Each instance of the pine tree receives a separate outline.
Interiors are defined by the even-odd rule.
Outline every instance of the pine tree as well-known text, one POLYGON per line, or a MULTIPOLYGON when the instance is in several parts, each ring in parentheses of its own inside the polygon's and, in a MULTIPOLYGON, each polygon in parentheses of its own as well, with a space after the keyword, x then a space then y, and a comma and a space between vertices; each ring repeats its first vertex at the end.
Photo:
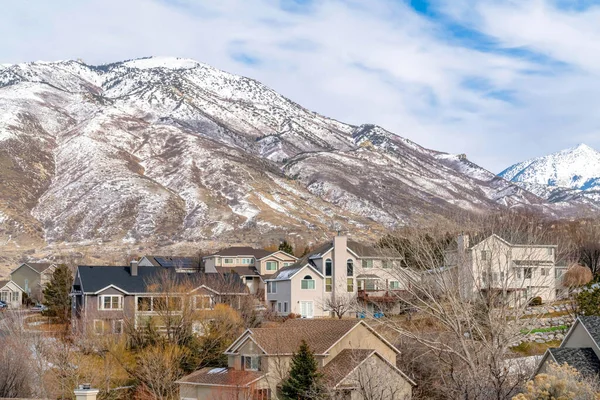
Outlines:
POLYGON ((280 243, 278 250, 283 251, 291 255, 293 255, 293 249, 292 245, 287 242, 287 240, 284 240, 284 241, 280 243))
POLYGON ((61 264, 54 271, 51 279, 43 290, 45 304, 48 308, 44 314, 48 316, 57 317, 61 323, 66 323, 70 320, 71 300, 69 295, 73 281, 72 275, 67 265, 61 264))
POLYGON ((293 400, 311 400, 323 398, 324 389, 322 383, 322 375, 318 370, 318 365, 313 353, 303 339, 299 348, 298 352, 293 355, 291 362, 291 366, 288 378, 282 381, 281 392, 284 399, 293 400))

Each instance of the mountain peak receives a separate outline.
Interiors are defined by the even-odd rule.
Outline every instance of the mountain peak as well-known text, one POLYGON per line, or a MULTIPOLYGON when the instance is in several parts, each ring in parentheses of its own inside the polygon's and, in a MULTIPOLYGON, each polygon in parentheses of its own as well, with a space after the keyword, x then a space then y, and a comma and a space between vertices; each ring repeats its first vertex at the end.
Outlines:
POLYGON ((131 68, 141 69, 164 68, 177 70, 178 69, 192 69, 202 64, 194 60, 185 58, 173 57, 152 56, 126 61, 121 64, 131 68))

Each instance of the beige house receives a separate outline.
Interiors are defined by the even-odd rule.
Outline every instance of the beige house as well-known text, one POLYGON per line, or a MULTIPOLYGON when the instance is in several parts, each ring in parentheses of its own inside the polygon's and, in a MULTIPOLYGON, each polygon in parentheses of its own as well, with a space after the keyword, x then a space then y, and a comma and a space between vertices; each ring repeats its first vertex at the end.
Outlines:
POLYGON ((35 301, 40 302, 43 300, 43 290, 45 286, 51 279, 52 275, 58 264, 50 263, 24 263, 13 270, 10 274, 10 280, 20 287, 23 291, 35 301))
POLYGON ((457 249, 448 251, 444 254, 445 264, 443 268, 426 272, 423 276, 423 280, 430 280, 432 284, 454 282, 460 287, 461 294, 466 299, 472 299, 484 292, 489 294, 496 293, 501 293, 514 303, 528 302, 535 297, 540 297, 543 302, 553 301, 556 297, 556 279, 555 262, 557 245, 512 244, 495 234, 475 244, 471 245, 469 235, 460 235, 457 240, 457 249))
POLYGON ((248 329, 224 352, 228 357, 228 366, 221 368, 204 368, 179 380, 181 400, 204 399, 278 399, 278 386, 287 375, 293 353, 297 351, 302 340, 306 341, 315 356, 323 374, 326 387, 332 398, 345 400, 371 398, 377 392, 377 398, 383 400, 403 400, 411 398, 414 382, 396 367, 398 350, 363 321, 355 320, 323 319, 317 320, 291 319, 277 327, 248 329))
POLYGON ((251 294, 256 295, 264 300, 265 284, 264 280, 270 277, 282 268, 286 267, 296 262, 297 258, 283 251, 279 251, 273 252, 261 249, 256 249, 249 247, 230 247, 208 256, 202 257, 205 272, 237 273, 248 287, 251 294))
POLYGON ((546 372, 549 364, 554 363, 560 365, 566 363, 575 368, 586 378, 600 379, 600 317, 594 316, 581 316, 575 322, 563 340, 559 348, 551 348, 547 350, 539 364, 535 375, 546 372))
POLYGON ((13 309, 21 307, 22 303, 22 299, 23 291, 14 281, 4 280, 0 282, 0 301, 7 303, 8 307, 13 309))
POLYGON ((267 302, 274 311, 280 315, 297 314, 305 318, 331 316, 332 306, 338 302, 356 303, 351 313, 362 312, 373 314, 380 312, 394 312, 398 305, 401 295, 405 288, 407 270, 399 271, 401 259, 385 250, 361 244, 349 239, 345 236, 338 235, 331 241, 324 244, 291 266, 281 269, 267 281, 267 302))

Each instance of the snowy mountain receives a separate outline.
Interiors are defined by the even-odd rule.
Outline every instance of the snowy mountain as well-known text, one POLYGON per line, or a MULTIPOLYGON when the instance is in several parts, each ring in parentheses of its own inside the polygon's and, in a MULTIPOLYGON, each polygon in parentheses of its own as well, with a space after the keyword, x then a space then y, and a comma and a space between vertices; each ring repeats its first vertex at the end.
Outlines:
POLYGON ((514 165, 501 172, 499 176, 511 181, 536 194, 553 202, 562 201, 573 201, 578 200, 592 204, 596 203, 600 207, 600 152, 584 144, 579 144, 578 146, 564 150, 545 156, 528 160, 514 165))
POLYGON ((178 241, 255 242, 288 234, 316 239, 337 229, 368 232, 372 237, 401 224, 449 216, 460 210, 481 211, 506 207, 525 207, 556 213, 544 200, 468 161, 465 157, 429 150, 374 125, 352 126, 311 112, 254 80, 233 75, 192 60, 154 57, 96 66, 73 61, 27 63, 0 67, 0 241, 19 243, 83 243, 100 241, 125 244, 139 242, 172 243, 178 241))

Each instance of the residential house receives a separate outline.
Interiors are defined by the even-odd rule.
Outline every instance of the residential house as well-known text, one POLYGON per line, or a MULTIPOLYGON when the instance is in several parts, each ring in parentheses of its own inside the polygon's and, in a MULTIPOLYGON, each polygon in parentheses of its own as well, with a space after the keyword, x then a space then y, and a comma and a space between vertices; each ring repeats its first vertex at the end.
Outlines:
POLYGON ((350 240, 346 236, 338 235, 332 240, 322 245, 292 265, 281 269, 269 279, 267 279, 267 302, 274 311, 280 315, 297 314, 305 318, 327 316, 331 315, 333 304, 340 301, 356 302, 358 308, 371 314, 381 311, 388 312, 397 312, 401 296, 408 283, 401 277, 406 276, 407 270, 399 271, 401 258, 397 257, 389 250, 366 245, 350 240))
POLYGON ((2 280, 0 283, 0 301, 5 302, 11 309, 20 308, 22 304, 23 289, 18 286, 15 282, 7 280, 2 280))
POLYGON ((165 256, 144 256, 138 261, 138 265, 141 266, 170 268, 174 268, 178 272, 192 273, 201 271, 200 258, 198 257, 165 256))
POLYGON ((204 368, 177 381, 180 387, 180 400, 204 399, 277 399, 281 382, 287 375, 293 354, 304 340, 314 354, 320 369, 324 376, 324 383, 329 394, 335 399, 346 400, 373 397, 376 391, 378 400, 406 400, 411 398, 414 382, 396 367, 398 350, 362 320, 352 319, 290 319, 277 327, 248 329, 224 352, 228 357, 228 367, 218 368, 204 368))
POLYGON ((184 311, 184 301, 191 301, 190 307, 194 310, 211 310, 216 304, 224 303, 236 308, 240 307, 248 294, 247 289, 236 275, 230 275, 194 273, 178 273, 172 268, 140 266, 136 262, 128 266, 78 266, 71 293, 72 299, 72 325, 76 330, 83 331, 91 328, 97 333, 122 333, 124 322, 132 322, 136 327, 145 326, 149 320, 155 321, 161 329, 161 320, 166 312, 176 315, 184 311))
POLYGON ((30 262, 22 264, 10 272, 10 280, 12 281, 18 286, 30 297, 35 301, 40 302, 43 300, 43 290, 52 277, 52 275, 58 264, 50 263, 35 263, 30 262))
POLYGON ((577 318, 562 342, 559 348, 551 348, 546 351, 539 364, 535 374, 546 372, 550 363, 561 365, 565 363, 578 370, 584 377, 596 379, 600 379, 600 317, 596 316, 582 316, 577 318))
POLYGON ((249 247, 230 247, 213 254, 203 257, 203 264, 206 272, 234 273, 238 274, 249 288, 250 293, 264 299, 265 285, 264 280, 270 277, 280 269, 288 266, 297 261, 296 257, 280 250, 275 252, 249 247))
MULTIPOLYGON (((535 297, 540 297, 543 302, 555 300, 556 294, 555 262, 557 245, 519 244, 511 243, 494 234, 474 244, 470 244, 470 239, 468 235, 462 235, 457 238, 457 248, 446 251, 444 255, 445 263, 443 270, 460 288, 461 295, 466 299, 473 299, 483 292, 487 294, 501 293, 510 301, 516 304, 529 301, 535 297)), ((440 280, 440 270, 432 270, 423 275, 423 279, 440 280)))

